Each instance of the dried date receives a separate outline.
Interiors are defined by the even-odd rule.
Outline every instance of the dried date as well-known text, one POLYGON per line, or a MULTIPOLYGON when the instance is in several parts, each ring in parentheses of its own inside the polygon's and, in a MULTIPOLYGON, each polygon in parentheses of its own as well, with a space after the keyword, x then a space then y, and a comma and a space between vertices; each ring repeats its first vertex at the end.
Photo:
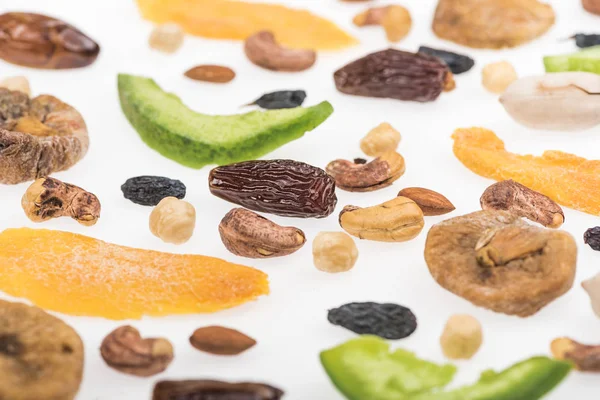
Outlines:
POLYGON ((463 55, 444 50, 440 50, 424 46, 422 46, 418 49, 418 53, 425 54, 436 57, 440 59, 447 64, 453 74, 457 75, 468 71, 474 66, 475 62, 473 59, 465 55, 463 55))
POLYGON ((282 390, 266 384, 258 383, 232 383, 210 380, 185 380, 181 381, 160 381, 155 385, 152 399, 155 400, 259 400, 278 400, 282 398, 284 393, 282 390))
POLYGON ((341 93, 360 96, 395 99, 409 101, 427 102, 435 100, 442 92, 452 90, 455 86, 452 73, 444 62, 437 58, 426 54, 405 52, 394 49, 390 49, 370 54, 343 67, 334 73, 334 80, 337 88, 341 93))
POLYGON ((182 200, 186 194, 186 187, 181 181, 157 176, 138 176, 127 180, 121 187, 124 197, 137 204, 149 206, 156 206, 162 200, 167 197, 175 197, 182 200))
POLYGON ((600 226, 592 228, 591 228, 587 230, 584 234, 584 242, 590 246, 593 250, 600 251, 600 226))
POLYGON ((306 218, 310 217, 321 218, 328 216, 334 211, 337 200, 335 193, 335 181, 323 170, 305 163, 291 160, 259 160, 238 163, 214 168, 209 174, 209 187, 212 194, 223 199, 255 211, 270 213, 283 216, 306 218))
POLYGON ((265 94, 248 105, 256 105, 264 109, 285 109, 298 107, 302 105, 306 97, 306 92, 303 90, 289 90, 285 91, 279 91, 265 94))

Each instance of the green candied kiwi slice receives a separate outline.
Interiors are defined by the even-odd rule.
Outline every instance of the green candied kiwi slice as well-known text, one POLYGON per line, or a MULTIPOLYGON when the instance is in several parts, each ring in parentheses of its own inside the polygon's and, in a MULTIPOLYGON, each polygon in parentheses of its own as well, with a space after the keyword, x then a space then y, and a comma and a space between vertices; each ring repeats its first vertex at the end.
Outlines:
POLYGON ((291 141, 299 138, 325 121, 333 111, 331 104, 325 101, 312 107, 250 112, 246 114, 215 116, 198 113, 186 107, 176 95, 163 91, 152 79, 126 74, 118 74, 118 87, 121 105, 124 114, 146 144, 164 156, 189 167, 200 168, 209 164, 226 164, 258 158, 291 141))
POLYGON ((456 367, 450 364, 440 365, 419 359, 413 353, 400 349, 390 353, 389 345, 383 340, 374 336, 363 336, 328 350, 323 351, 320 356, 322 364, 333 383, 348 400, 534 400, 538 400, 555 388, 567 375, 573 366, 569 363, 544 357, 533 357, 518 363, 501 372, 487 371, 482 374, 480 380, 472 385, 449 391, 441 391, 443 387, 450 383, 456 373, 456 367))
POLYGON ((570 54, 554 56, 548 56, 544 57, 544 63, 546 72, 557 72, 580 71, 600 74, 600 46, 595 46, 584 50, 570 54))

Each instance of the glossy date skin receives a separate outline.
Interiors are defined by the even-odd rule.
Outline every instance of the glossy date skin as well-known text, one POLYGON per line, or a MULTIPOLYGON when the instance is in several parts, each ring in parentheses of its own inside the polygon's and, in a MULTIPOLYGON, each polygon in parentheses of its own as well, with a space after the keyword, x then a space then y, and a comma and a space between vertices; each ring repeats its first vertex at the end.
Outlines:
POLYGON ((282 216, 306 218, 312 217, 321 218, 328 216, 334 211, 337 200, 335 193, 335 181, 324 170, 304 163, 291 160, 259 160, 238 163, 214 168, 209 175, 209 186, 211 193, 216 196, 254 211, 264 212, 282 216))
POLYGON ((22 66, 43 69, 67 69, 84 67, 94 63, 100 51, 99 45, 86 35, 74 27, 60 20, 40 14, 16 12, 11 12, 0 15, 0 58, 10 63, 22 66))
POLYGON ((257 383, 231 383, 207 380, 188 380, 186 381, 164 381, 158 382, 155 386, 152 399, 155 400, 259 400, 280 400, 285 392, 269 385, 257 383))

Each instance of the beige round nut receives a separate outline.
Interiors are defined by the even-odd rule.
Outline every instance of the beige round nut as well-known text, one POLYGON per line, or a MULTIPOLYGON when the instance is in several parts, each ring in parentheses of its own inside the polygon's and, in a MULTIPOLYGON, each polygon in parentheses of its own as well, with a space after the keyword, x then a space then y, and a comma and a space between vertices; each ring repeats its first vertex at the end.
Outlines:
POLYGON ((31 96, 31 91, 29 82, 27 78, 23 76, 17 76, 13 77, 9 77, 4 79, 0 81, 0 88, 5 88, 12 91, 19 91, 28 95, 31 96))
POLYGON ((182 46, 184 38, 184 33, 179 25, 172 23, 166 23, 168 24, 159 25, 154 28, 149 38, 149 44, 151 48, 168 53, 173 53, 179 49, 182 46))
POLYGON ((480 347, 483 340, 482 327, 478 320, 469 315, 456 314, 450 317, 446 324, 440 339, 442 349, 446 357, 452 359, 469 359, 473 357, 480 347))
POLYGON ((378 157, 387 152, 396 150, 401 140, 401 134, 388 123, 384 122, 371 130, 360 142, 360 148, 367 156, 378 157))
POLYGON ((482 83, 484 87, 492 93, 501 94, 507 89, 509 85, 518 79, 518 76, 512 64, 506 61, 502 61, 500 62, 492 63, 485 66, 482 71, 482 83))
POLYGON ((323 272, 334 273, 345 272, 353 268, 358 258, 358 249, 353 239, 348 234, 341 232, 320 232, 315 238, 313 242, 313 258, 315 267, 323 272))
POLYGON ((196 212, 194 206, 187 202, 173 197, 166 197, 160 201, 150 214, 150 219, 149 223, 150 229, 153 234, 167 243, 180 244, 187 242, 193 234, 196 220, 196 212))

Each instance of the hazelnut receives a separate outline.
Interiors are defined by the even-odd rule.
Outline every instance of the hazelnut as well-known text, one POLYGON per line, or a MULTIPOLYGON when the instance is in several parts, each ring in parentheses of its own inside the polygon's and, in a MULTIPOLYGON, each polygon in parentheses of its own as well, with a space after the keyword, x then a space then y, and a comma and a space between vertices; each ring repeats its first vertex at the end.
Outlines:
POLYGON ((173 197, 166 197, 154 208, 150 215, 150 219, 149 223, 150 229, 153 234, 167 243, 180 244, 187 242, 191 237, 195 228, 196 214, 194 206, 187 202, 173 197))
POLYGON ((313 258, 316 268, 322 271, 332 273, 344 272, 353 268, 358 258, 358 250, 354 241, 348 234, 341 232, 321 232, 315 238, 313 242, 313 258))
POLYGON ((501 94, 507 89, 509 85, 518 79, 518 76, 512 64, 506 61, 498 62, 489 64, 484 67, 482 73, 482 83, 484 87, 492 93, 501 94))

